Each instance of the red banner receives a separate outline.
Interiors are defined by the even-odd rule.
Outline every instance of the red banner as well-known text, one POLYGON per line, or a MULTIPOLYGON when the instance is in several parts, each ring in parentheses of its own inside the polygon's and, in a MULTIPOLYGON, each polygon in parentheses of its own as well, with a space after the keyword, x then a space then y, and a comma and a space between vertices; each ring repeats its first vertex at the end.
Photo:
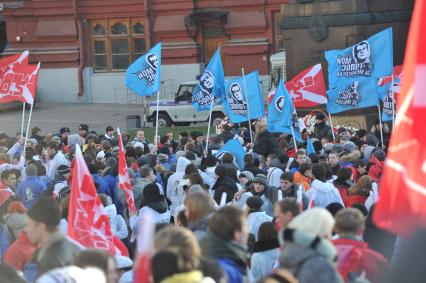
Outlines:
POLYGON ((16 64, 12 66, 12 68, 7 70, 0 78, 0 103, 5 103, 13 101, 19 101, 28 103, 33 105, 34 98, 36 94, 38 77, 39 70, 40 64, 36 65, 16 64))
POLYGON ((85 247, 102 249, 107 250, 113 255, 123 255, 128 256, 127 248, 124 245, 112 232, 108 216, 97 194, 92 177, 83 158, 80 147, 76 145, 75 160, 73 165, 72 172, 71 190, 69 206, 68 231, 69 237, 73 239, 85 247))
POLYGON ((426 1, 416 1, 410 28, 403 70, 403 75, 400 94, 397 98, 399 104, 395 125, 388 150, 388 154, 380 186, 380 198, 373 215, 375 223, 381 227, 402 235, 409 235, 417 229, 422 229, 426 227, 426 170, 426 134, 424 130, 426 123, 426 54, 425 50, 426 46, 426 17, 426 1))

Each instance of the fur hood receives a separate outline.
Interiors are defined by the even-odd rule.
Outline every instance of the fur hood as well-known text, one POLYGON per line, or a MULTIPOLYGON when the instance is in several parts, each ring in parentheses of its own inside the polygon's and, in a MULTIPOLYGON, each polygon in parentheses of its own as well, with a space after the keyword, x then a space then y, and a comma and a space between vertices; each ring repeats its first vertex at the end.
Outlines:
POLYGON ((361 153, 357 150, 347 154, 343 155, 340 157, 340 161, 343 163, 352 163, 360 159, 361 157, 361 153))

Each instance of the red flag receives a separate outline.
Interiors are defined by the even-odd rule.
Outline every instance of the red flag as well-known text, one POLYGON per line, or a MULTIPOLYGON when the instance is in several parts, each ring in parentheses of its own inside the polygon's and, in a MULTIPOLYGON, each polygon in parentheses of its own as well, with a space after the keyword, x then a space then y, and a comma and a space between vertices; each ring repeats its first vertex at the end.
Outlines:
POLYGON ((37 87, 38 75, 40 67, 40 62, 38 65, 34 65, 16 64, 10 69, 5 72, 2 76, 0 82, 0 103, 6 103, 12 101, 18 101, 25 102, 31 104, 33 103, 36 92, 37 87))
POLYGON ((318 64, 308 68, 297 75, 290 81, 285 84, 288 91, 296 108, 308 108, 316 106, 327 103, 325 82, 324 82, 321 64, 318 64))
POLYGON ((409 33, 403 69, 403 75, 401 87, 401 93, 398 97, 398 108, 395 126, 393 131, 380 187, 380 197, 373 216, 376 224, 381 227, 407 237, 416 230, 426 226, 426 180, 426 134, 424 130, 426 123, 426 54, 425 50, 426 46, 426 1, 416 1, 409 33))
POLYGON ((28 65, 28 61, 29 51, 25 51, 20 54, 18 54, 6 57, 0 59, 0 77, 15 66, 16 65, 28 65))
POLYGON ((133 195, 131 183, 129 177, 127 165, 122 138, 119 128, 117 128, 117 135, 119 150, 119 156, 118 154, 119 162, 119 188, 123 190, 124 191, 129 210, 131 215, 133 215, 137 212, 133 195))
POLYGON ((150 212, 143 212, 139 217, 138 227, 137 244, 137 260, 135 265, 134 274, 134 282, 141 283, 151 283, 151 258, 154 250, 153 245, 155 230, 155 224, 153 216, 150 212))
POLYGON ((85 247, 104 249, 109 251, 113 255, 121 255, 128 256, 127 248, 124 245, 117 237, 113 235, 109 221, 109 217, 106 213, 102 204, 98 196, 91 176, 82 155, 79 145, 76 145, 74 164, 72 171, 71 192, 69 206, 68 231, 68 236, 85 247))

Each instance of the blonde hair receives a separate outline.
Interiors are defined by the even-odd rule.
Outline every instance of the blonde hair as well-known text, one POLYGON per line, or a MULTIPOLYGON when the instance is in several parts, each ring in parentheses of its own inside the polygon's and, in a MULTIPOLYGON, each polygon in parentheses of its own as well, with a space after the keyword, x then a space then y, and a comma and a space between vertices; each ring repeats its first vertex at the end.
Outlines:
POLYGON ((360 177, 356 184, 351 188, 349 190, 349 195, 359 194, 362 195, 369 196, 370 192, 372 189, 372 182, 370 177, 366 175, 360 177))
POLYGON ((208 193, 200 191, 190 193, 185 199, 184 204, 187 211, 188 221, 189 223, 193 223, 203 218, 214 211, 214 201, 208 193))
POLYGON ((290 222, 288 227, 293 229, 300 230, 304 232, 309 233, 315 236, 318 236, 322 238, 331 239, 332 237, 332 231, 334 227, 335 221, 333 217, 329 211, 323 208, 315 207, 304 212, 296 217, 290 222))
POLYGON ((196 238, 192 232, 186 228, 173 226, 169 226, 162 229, 156 234, 154 242, 154 247, 156 252, 163 251, 172 251, 180 255, 184 263, 186 269, 189 270, 197 269, 199 266, 199 260, 201 256, 201 250, 196 238))

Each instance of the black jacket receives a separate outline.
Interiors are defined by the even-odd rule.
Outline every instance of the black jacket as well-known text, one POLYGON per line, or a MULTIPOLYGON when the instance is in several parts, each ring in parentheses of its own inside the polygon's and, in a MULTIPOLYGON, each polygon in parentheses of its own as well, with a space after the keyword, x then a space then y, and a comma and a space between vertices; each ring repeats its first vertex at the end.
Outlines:
POLYGON ((222 176, 224 177, 219 177, 216 181, 216 182, 212 189, 214 192, 214 199, 218 205, 219 204, 220 204, 222 193, 225 192, 227 193, 227 200, 226 198, 227 203, 231 201, 234 197, 235 194, 238 190, 236 183, 233 179, 228 176, 222 176))
POLYGON ((254 144, 253 150, 257 153, 266 157, 270 154, 274 154, 279 155, 280 151, 278 144, 274 135, 268 131, 264 131, 258 135, 254 144))
POLYGON ((322 138, 326 138, 328 139, 332 138, 332 136, 331 127, 330 127, 324 122, 320 124, 316 124, 314 130, 314 137, 321 141, 322 138))

